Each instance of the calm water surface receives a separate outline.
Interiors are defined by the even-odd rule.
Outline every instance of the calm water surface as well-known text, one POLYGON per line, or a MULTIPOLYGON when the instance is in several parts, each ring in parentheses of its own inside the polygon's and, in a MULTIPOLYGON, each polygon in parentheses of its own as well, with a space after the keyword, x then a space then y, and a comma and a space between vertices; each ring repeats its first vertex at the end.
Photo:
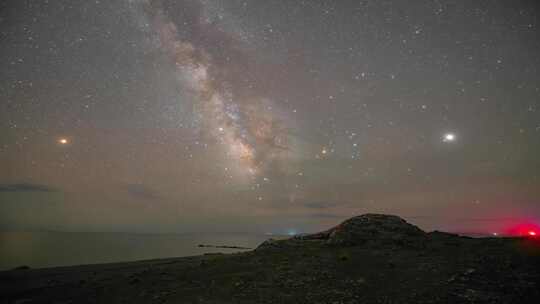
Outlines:
POLYGON ((204 234, 200 235, 188 234, 138 234, 116 233, 75 233, 53 232, 0 232, 0 270, 10 269, 18 266, 25 265, 35 268, 128 261, 197 255, 210 252, 219 252, 228 253, 242 251, 238 249, 206 248, 199 248, 197 244, 226 245, 254 248, 269 237, 265 235, 235 234, 204 234))

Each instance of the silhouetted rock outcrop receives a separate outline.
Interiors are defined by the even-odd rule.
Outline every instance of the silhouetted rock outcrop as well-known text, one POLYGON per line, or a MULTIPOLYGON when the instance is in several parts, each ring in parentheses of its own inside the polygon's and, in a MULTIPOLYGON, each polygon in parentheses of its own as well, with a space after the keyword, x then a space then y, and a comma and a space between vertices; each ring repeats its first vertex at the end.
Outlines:
MULTIPOLYGON (((421 238, 426 236, 426 233, 414 225, 408 223, 403 219, 397 216, 378 214, 365 214, 348 219, 337 226, 325 232, 319 234, 326 235, 326 239, 329 244, 350 245, 356 245, 375 240, 402 240, 408 238, 421 238)), ((313 236, 317 235, 306 235, 308 239, 313 236)))
POLYGON ((319 233, 299 235, 290 239, 278 241, 270 239, 261 244, 257 249, 288 247, 301 245, 302 241, 321 241, 329 245, 337 245, 348 246, 366 244, 403 244, 418 245, 427 238, 427 233, 397 216, 380 214, 366 214, 353 217, 330 229, 319 233))

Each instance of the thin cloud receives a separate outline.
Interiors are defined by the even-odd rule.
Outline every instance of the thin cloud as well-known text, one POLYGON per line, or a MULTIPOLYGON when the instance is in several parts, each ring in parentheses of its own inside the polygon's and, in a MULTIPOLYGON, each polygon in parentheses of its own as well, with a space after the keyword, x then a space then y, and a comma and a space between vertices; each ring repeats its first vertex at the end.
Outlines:
POLYGON ((318 201, 306 202, 302 205, 305 207, 311 209, 326 209, 340 206, 342 205, 334 202, 320 201, 318 201))
POLYGON ((158 199, 159 197, 158 193, 154 190, 144 185, 140 184, 128 184, 126 187, 128 193, 136 198, 150 200, 158 199))
POLYGON ((56 192, 57 190, 49 186, 41 184, 25 183, 18 183, 14 184, 0 184, 0 192, 6 193, 15 192, 56 192))
POLYGON ((348 217, 347 215, 332 214, 320 213, 315 213, 308 215, 308 217, 319 218, 340 219, 344 219, 348 217))

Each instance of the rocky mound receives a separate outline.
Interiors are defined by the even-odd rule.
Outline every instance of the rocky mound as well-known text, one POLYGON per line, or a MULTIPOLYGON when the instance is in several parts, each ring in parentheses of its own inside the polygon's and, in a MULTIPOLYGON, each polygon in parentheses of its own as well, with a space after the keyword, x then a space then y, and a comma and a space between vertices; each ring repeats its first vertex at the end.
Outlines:
POLYGON ((257 249, 295 246, 301 245, 302 241, 321 241, 329 245, 337 245, 350 246, 370 243, 389 244, 387 243, 407 245, 408 244, 418 244, 427 238, 427 233, 397 216, 380 214, 365 214, 348 219, 337 226, 325 231, 313 234, 298 235, 291 239, 279 241, 273 240, 268 240, 261 244, 257 249))
POLYGON ((329 230, 327 242, 331 244, 350 245, 356 245, 375 240, 384 241, 382 240, 399 241, 409 240, 426 237, 426 233, 414 225, 410 224, 400 217, 391 215, 375 214, 366 214, 360 216, 354 217, 345 221, 339 225, 329 230))

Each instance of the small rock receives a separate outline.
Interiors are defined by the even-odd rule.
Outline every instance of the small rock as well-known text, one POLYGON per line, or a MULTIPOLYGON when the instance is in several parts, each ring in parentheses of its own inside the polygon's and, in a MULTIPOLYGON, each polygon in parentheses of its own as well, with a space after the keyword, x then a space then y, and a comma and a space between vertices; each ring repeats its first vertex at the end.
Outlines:
POLYGON ((469 275, 475 272, 476 270, 472 268, 470 268, 466 270, 464 274, 467 275, 469 275))
POLYGON ((20 270, 29 270, 30 268, 30 267, 26 265, 21 265, 23 266, 19 266, 12 269, 13 270, 17 271, 20 270))
POLYGON ((136 277, 132 277, 134 278, 130 279, 129 283, 132 284, 136 284, 141 282, 140 278, 136 277))

